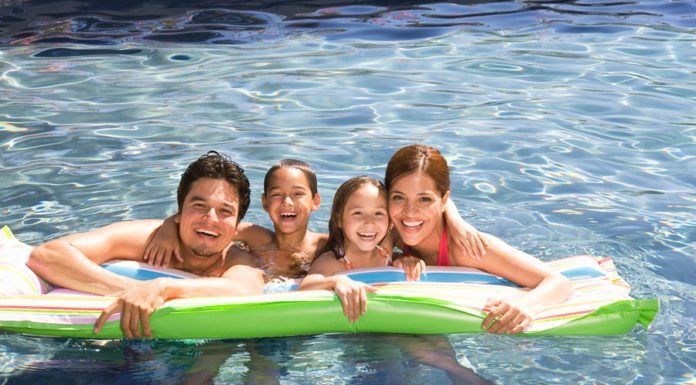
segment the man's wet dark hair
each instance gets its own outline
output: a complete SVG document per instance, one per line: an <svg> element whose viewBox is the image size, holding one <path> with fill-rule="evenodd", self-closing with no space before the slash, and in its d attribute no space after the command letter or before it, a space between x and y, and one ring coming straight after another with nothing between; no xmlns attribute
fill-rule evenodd
<svg viewBox="0 0 696 385"><path fill-rule="evenodd" d="M250 187L248 179L244 173L244 170L227 156L214 151L210 151L190 164L186 170L182 175L177 191L178 210L181 211L186 196L190 190L192 184L197 180L204 177L216 179L224 179L235 188L239 198L239 204L238 221L240 221L245 215L250 203Z"/></svg>

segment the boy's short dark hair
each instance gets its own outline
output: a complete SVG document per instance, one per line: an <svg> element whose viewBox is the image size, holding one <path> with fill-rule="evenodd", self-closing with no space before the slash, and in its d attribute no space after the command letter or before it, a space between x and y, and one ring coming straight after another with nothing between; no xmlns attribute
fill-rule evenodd
<svg viewBox="0 0 696 385"><path fill-rule="evenodd" d="M190 164L186 170L182 175L177 191L177 200L179 213L181 210L186 196L190 190L191 186L196 180L206 177L216 179L224 179L236 189L239 199L238 223L243 218L250 204L250 187L248 179L244 173L244 170L227 156L214 151L210 151Z"/></svg>

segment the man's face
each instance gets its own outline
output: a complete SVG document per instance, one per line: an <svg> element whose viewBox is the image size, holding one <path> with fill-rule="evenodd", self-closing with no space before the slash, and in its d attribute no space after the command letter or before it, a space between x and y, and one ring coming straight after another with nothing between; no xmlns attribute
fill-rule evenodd
<svg viewBox="0 0 696 385"><path fill-rule="evenodd" d="M183 247L188 248L196 255L205 257L218 256L234 239L238 222L239 206L239 197L235 188L223 179L201 178L194 182L185 198L176 220L179 225L179 234Z"/></svg>

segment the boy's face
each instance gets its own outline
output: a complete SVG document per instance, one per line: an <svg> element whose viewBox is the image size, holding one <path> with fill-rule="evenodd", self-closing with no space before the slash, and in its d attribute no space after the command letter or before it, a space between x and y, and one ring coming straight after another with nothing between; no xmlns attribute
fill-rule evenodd
<svg viewBox="0 0 696 385"><path fill-rule="evenodd" d="M237 190L224 179L205 178L195 180L185 198L181 209L175 220L179 225L179 235L183 245L192 250L194 254L204 257L218 256L234 239L238 222L239 200Z"/></svg>
<svg viewBox="0 0 696 385"><path fill-rule="evenodd" d="M300 169L281 167L270 176L268 190L262 195L262 204L274 225L276 232L285 234L289 234L298 231L306 231L311 212L319 208L320 200L319 193L313 197L307 178Z"/></svg>

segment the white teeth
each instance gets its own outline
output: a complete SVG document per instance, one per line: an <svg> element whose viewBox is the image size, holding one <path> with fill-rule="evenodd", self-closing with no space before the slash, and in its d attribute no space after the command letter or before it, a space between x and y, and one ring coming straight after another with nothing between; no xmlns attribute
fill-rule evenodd
<svg viewBox="0 0 696 385"><path fill-rule="evenodd" d="M419 226L423 224L423 221L410 222L402 221L403 224L407 227L415 227Z"/></svg>
<svg viewBox="0 0 696 385"><path fill-rule="evenodd" d="M371 233L362 233L358 232L357 234L361 237L368 238L372 238L376 236L376 234L375 232Z"/></svg>
<svg viewBox="0 0 696 385"><path fill-rule="evenodd" d="M295 213L282 213L279 215L283 218L293 218L297 216L297 214Z"/></svg>
<svg viewBox="0 0 696 385"><path fill-rule="evenodd" d="M214 237L220 236L217 233L205 230L196 230L197 233L207 236Z"/></svg>

